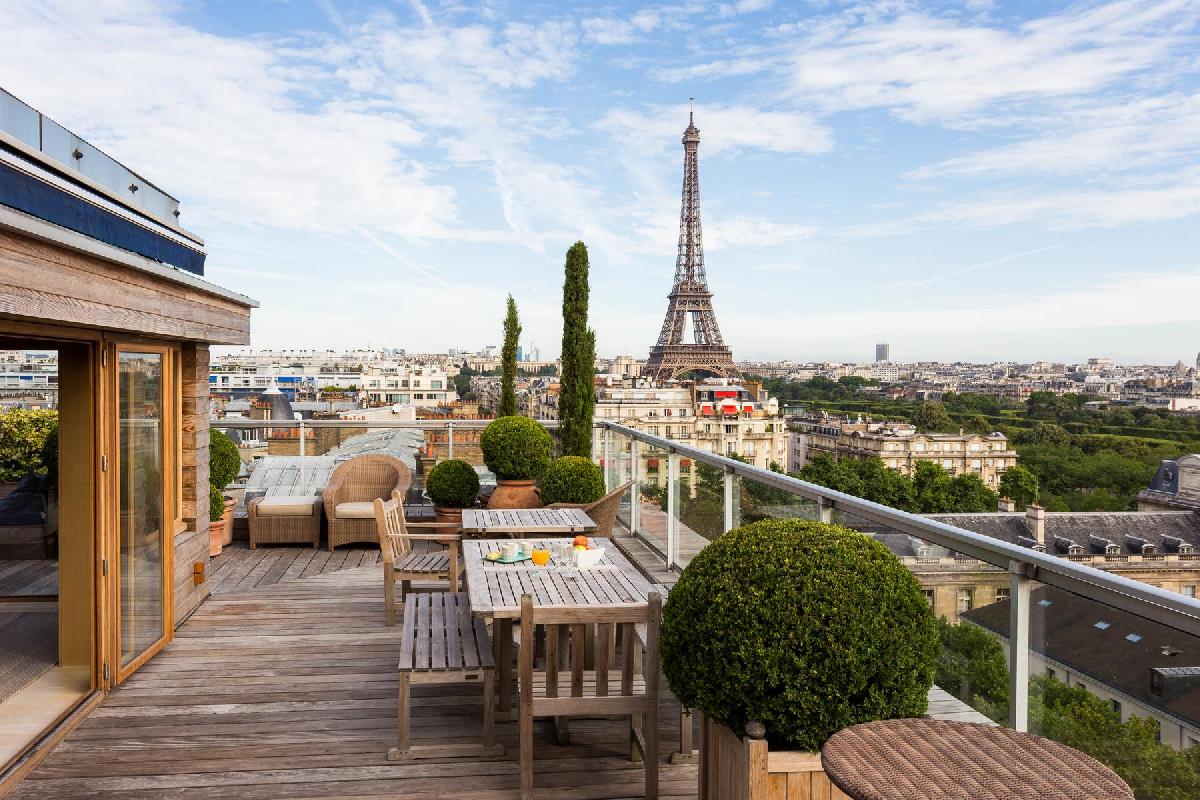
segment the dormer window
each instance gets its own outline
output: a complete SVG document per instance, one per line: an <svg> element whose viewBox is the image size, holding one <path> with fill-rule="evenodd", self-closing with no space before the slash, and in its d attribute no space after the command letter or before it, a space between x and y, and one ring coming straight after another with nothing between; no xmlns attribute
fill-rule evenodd
<svg viewBox="0 0 1200 800"><path fill-rule="evenodd" d="M1110 544L1105 547L1105 551L1106 555L1114 556L1120 554L1120 547L1114 544Z"/></svg>
<svg viewBox="0 0 1200 800"><path fill-rule="evenodd" d="M1069 546L1068 551L1068 555L1082 555L1084 548L1080 545L1074 544Z"/></svg>
<svg viewBox="0 0 1200 800"><path fill-rule="evenodd" d="M933 557L933 548L929 546L922 546L917 548L917 555L919 560L931 560Z"/></svg>
<svg viewBox="0 0 1200 800"><path fill-rule="evenodd" d="M1183 543L1179 545L1178 551L1180 555L1190 555L1194 553L1194 546L1189 543Z"/></svg>

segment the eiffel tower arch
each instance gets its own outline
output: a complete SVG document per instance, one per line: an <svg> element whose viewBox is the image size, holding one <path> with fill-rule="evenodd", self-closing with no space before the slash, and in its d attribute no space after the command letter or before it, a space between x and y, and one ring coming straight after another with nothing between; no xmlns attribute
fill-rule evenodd
<svg viewBox="0 0 1200 800"><path fill-rule="evenodd" d="M693 116L689 113L689 124L682 138L685 154L680 227L675 275L665 319L656 345L652 348L643 375L661 383L693 371L702 372L718 377L738 378L741 374L733 362L731 348L724 343L712 305L712 293L708 290L704 259L699 193L698 160L699 130L695 127ZM685 324L690 314L692 323L694 343L684 343Z"/></svg>

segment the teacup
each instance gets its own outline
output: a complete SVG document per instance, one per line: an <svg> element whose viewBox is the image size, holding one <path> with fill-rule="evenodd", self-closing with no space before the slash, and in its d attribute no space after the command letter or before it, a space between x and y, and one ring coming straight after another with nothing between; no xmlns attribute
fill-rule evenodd
<svg viewBox="0 0 1200 800"><path fill-rule="evenodd" d="M523 555L527 556L531 554L533 550L533 543L528 540L523 540L519 542L520 547L520 551Z"/></svg>
<svg viewBox="0 0 1200 800"><path fill-rule="evenodd" d="M501 548L502 558L511 559L517 557L519 551L517 543L512 542L502 544Z"/></svg>

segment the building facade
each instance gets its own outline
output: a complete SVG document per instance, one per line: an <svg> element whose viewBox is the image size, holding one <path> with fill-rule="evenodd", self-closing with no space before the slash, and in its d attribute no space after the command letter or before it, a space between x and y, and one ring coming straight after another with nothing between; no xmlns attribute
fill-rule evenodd
<svg viewBox="0 0 1200 800"><path fill-rule="evenodd" d="M1002 434L956 434L920 433L909 423L851 421L834 417L811 417L793 420L788 447L787 470L798 471L815 455L824 454L836 460L847 458L863 459L878 457L890 468L911 476L917 463L923 461L939 464L951 475L970 473L978 475L990 489L998 490L1000 477L1007 468L1017 463L1017 453L1009 448L1007 438Z"/></svg>
<svg viewBox="0 0 1200 800"><path fill-rule="evenodd" d="M369 405L376 406L401 404L422 408L432 408L456 402L458 398L453 381L444 369L432 365L412 366L390 363L367 366L362 375L361 389Z"/></svg>
<svg viewBox="0 0 1200 800"><path fill-rule="evenodd" d="M721 455L738 454L758 466L768 469L772 463L782 466L786 459L787 431L777 403L756 381L736 382L724 379L709 379L701 382L657 387L644 380L630 380L603 386L597 390L595 419L615 422L658 436Z"/></svg>

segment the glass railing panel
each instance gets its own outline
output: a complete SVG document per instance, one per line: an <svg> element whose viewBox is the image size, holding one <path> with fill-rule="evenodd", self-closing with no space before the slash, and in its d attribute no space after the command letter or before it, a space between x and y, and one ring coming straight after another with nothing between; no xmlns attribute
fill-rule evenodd
<svg viewBox="0 0 1200 800"><path fill-rule="evenodd" d="M740 518L739 525L766 519L787 519L820 520L819 510L815 502L788 491L745 476L739 476L736 495Z"/></svg>
<svg viewBox="0 0 1200 800"><path fill-rule="evenodd" d="M608 491L612 491L630 481L633 477L632 452L631 446L635 443L629 436L616 432L611 432L605 468L606 486ZM627 490L621 497L618 513L619 524L626 530L630 530L630 513L635 492Z"/></svg>
<svg viewBox="0 0 1200 800"><path fill-rule="evenodd" d="M690 563L691 558L710 542L725 532L724 484L726 475L723 469L687 458L680 458L677 483L678 541L676 562L682 567Z"/></svg>
<svg viewBox="0 0 1200 800"><path fill-rule="evenodd" d="M1200 796L1200 643L1200 637L1185 630L1180 617L1139 604L1142 615L1054 586L1032 583L1029 607L1029 730L1073 746L1108 765L1130 784L1139 800ZM1008 643L1007 601L966 616L998 640ZM1176 575L1164 569L1158 576L1162 588L1177 592L1196 579L1191 569Z"/></svg>
<svg viewBox="0 0 1200 800"><path fill-rule="evenodd" d="M635 533L642 538L665 559L667 542L668 470L668 452L639 441L636 460L637 479L635 484L637 508L637 519Z"/></svg>

